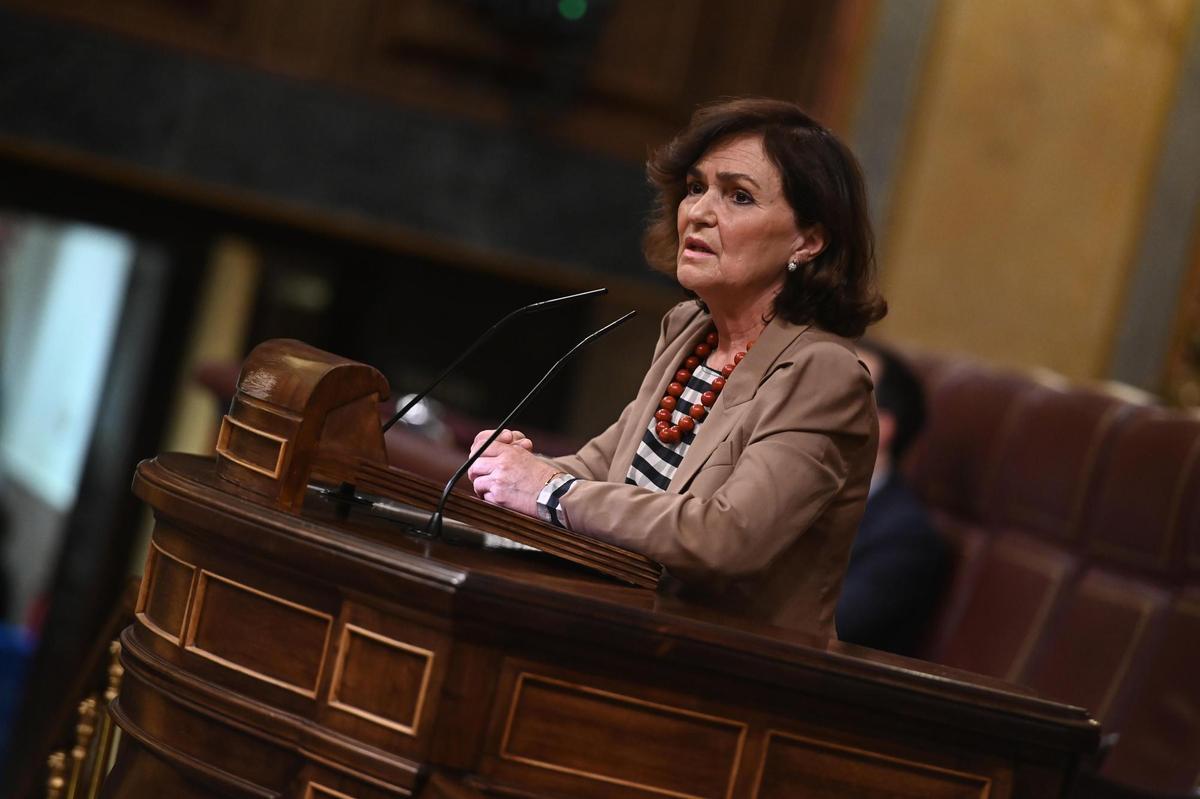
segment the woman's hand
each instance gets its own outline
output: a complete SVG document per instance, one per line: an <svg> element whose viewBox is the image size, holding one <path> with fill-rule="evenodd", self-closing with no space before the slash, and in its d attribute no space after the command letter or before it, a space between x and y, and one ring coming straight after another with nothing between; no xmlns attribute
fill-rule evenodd
<svg viewBox="0 0 1200 799"><path fill-rule="evenodd" d="M537 498L542 489L557 470L532 454L533 442L519 431L504 430L468 471L475 493L486 501L533 517L537 517ZM493 430L484 430L477 435L472 445L472 454L492 434Z"/></svg>
<svg viewBox="0 0 1200 799"><path fill-rule="evenodd" d="M528 451L532 452L534 443L519 430L502 429L494 444L513 444L522 447ZM474 454L477 448L485 442L496 430L488 429L478 433L474 439L470 449L470 454Z"/></svg>

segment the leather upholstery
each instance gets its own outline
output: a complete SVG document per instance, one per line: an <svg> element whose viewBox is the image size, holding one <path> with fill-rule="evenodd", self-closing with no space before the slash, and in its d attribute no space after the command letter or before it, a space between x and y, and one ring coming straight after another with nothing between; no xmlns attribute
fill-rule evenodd
<svg viewBox="0 0 1200 799"><path fill-rule="evenodd" d="M1089 708L1115 743L1099 771L1105 778L1140 789L1183 794L1200 784L1200 415L1128 402L1099 391L986 368L975 363L923 354L911 358L927 390L928 425L903 468L956 553L956 568L923 655L929 659L1026 684L1045 696Z"/></svg>
<svg viewBox="0 0 1200 799"><path fill-rule="evenodd" d="M1034 385L1016 376L992 373L972 364L963 364L956 367L937 384L937 390L927 394L927 421L925 430L918 443L920 458L911 464L911 480L930 504L969 518L979 518L1000 435L1010 421L1016 400L1022 393L1033 390Z"/></svg>
<svg viewBox="0 0 1200 799"><path fill-rule="evenodd" d="M1123 428L1117 431L1106 459L1097 476L1089 501L1085 535L1088 554L1095 559L1115 566L1138 571L1147 571L1160 578L1183 575L1185 564L1179 552L1179 540L1188 522L1187 516L1196 505L1194 487L1185 484L1195 472L1196 461L1200 455L1200 419L1155 408L1139 408Z"/></svg>
<svg viewBox="0 0 1200 799"><path fill-rule="evenodd" d="M1140 656L1160 631L1169 599L1169 592L1149 582L1125 578L1098 567L1090 569L1071 587L1061 603L1060 613L1043 635L1043 647L1022 680L1043 694L1089 709L1105 728L1120 728L1121 718L1117 702L1122 687L1139 664Z"/></svg>
<svg viewBox="0 0 1200 799"><path fill-rule="evenodd" d="M1128 415L1129 407L1110 396L1083 391L1066 391L1038 386L1022 393L1003 428L983 510L986 520L994 526L1018 529L1043 538L1063 540L1076 538L1089 480L1095 471L1107 439L1122 418Z"/></svg>
<svg viewBox="0 0 1200 799"><path fill-rule="evenodd" d="M1185 792L1195 787L1200 761L1200 590L1194 587L1180 592L1171 606L1163 635L1148 653L1149 663L1131 689L1127 715L1120 727L1120 738L1104 765L1101 773L1123 783L1164 791Z"/></svg>
<svg viewBox="0 0 1200 799"><path fill-rule="evenodd" d="M1066 584L1077 567L1077 557L1061 549L1046 544L1024 534L1006 532L997 535L986 545L982 565L975 577L972 591L940 657L943 663L972 671L1014 680L1020 675Z"/></svg>

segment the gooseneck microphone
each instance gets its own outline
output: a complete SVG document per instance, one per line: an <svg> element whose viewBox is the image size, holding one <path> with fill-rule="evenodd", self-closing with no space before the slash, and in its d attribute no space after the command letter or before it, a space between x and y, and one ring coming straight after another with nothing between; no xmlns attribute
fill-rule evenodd
<svg viewBox="0 0 1200 799"><path fill-rule="evenodd" d="M593 340L607 333L636 315L636 310L630 312L588 335L577 343L559 359L496 427L491 436L467 459L446 484L439 501L425 528L426 533L432 538L438 538L441 532L444 508L454 486L469 469L496 439L509 422L572 357L582 347Z"/></svg>
<svg viewBox="0 0 1200 799"><path fill-rule="evenodd" d="M530 304L513 311L495 323L448 366L437 377L429 386L411 399L401 408L383 425L382 430L385 433L436 387L469 356L480 346L488 340L501 328L514 319L529 314L551 309L569 303L595 296L604 295L608 288L599 288L587 291Z"/></svg>

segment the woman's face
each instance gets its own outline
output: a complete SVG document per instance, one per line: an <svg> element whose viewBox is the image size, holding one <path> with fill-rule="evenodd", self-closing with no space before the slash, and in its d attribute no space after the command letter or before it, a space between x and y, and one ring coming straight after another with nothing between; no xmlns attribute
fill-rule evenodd
<svg viewBox="0 0 1200 799"><path fill-rule="evenodd" d="M796 225L793 212L784 195L780 175L764 151L761 136L752 133L714 144L689 170L685 194L677 210L678 247L676 276L680 284L697 295L710 306L735 307L773 297L783 283L787 261L803 251L807 238Z"/></svg>

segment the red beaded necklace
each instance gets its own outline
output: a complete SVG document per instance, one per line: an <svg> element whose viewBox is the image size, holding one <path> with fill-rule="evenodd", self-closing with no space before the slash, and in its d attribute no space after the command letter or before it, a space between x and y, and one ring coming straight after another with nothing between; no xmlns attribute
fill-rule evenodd
<svg viewBox="0 0 1200 799"><path fill-rule="evenodd" d="M674 444L679 442L683 433L693 430L705 417L709 408L714 404L736 366L745 357L746 352L737 352L732 362L720 369L721 376L712 381L712 389L701 394L700 403L693 404L687 414L681 416L678 422L672 424L671 419L681 395L693 372L718 344L718 335L711 327L694 349L685 359L676 373L654 415L656 436L665 444ZM747 351L754 343L748 342Z"/></svg>

